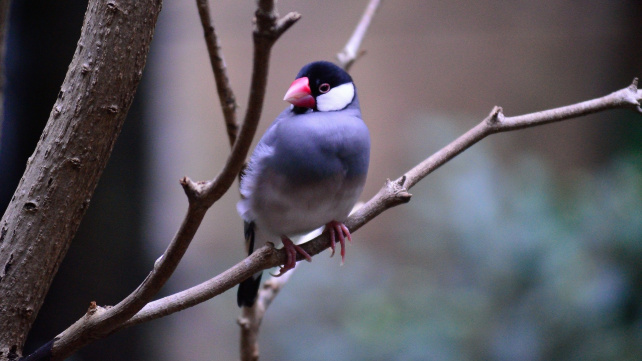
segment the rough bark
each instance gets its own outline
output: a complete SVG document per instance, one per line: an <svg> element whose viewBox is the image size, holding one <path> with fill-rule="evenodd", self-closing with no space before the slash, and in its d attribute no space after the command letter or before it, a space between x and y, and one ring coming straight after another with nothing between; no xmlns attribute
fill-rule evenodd
<svg viewBox="0 0 642 361"><path fill-rule="evenodd" d="M26 336L41 306L55 274L70 245L109 157L141 79L154 29L161 6L161 0L130 1L105 1L91 0L88 6L78 46L35 152L29 159L21 181L0 223L0 295L0 360L10 359L21 354Z"/></svg>

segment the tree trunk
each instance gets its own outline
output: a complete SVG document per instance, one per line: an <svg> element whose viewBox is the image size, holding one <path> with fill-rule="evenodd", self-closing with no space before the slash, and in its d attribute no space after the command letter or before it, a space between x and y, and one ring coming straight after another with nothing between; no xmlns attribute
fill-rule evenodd
<svg viewBox="0 0 642 361"><path fill-rule="evenodd" d="M75 54L35 152L29 159L26 170L0 223L0 338L0 360L5 360L21 354L26 336L43 302L48 289L87 208L99 178L106 165L142 75L154 29L161 6L161 0L127 1L110 0L106 1L92 0L88 6L81 35Z"/></svg>

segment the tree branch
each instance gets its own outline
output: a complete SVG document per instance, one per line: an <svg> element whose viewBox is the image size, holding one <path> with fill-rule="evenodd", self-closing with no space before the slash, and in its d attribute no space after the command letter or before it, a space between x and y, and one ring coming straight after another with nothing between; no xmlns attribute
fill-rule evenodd
<svg viewBox="0 0 642 361"><path fill-rule="evenodd" d="M578 117L611 109L633 109L641 114L642 90L637 90L637 78L632 85L603 97L559 108L513 117L505 117L499 107L495 107L488 117L476 126L393 181L388 180L376 195L349 217L345 224L354 232L386 210L400 204L407 203L411 197L408 190L433 171L488 135L496 133L536 126ZM284 250L276 250L271 243L257 250L245 259L226 271L209 280L188 289L150 303L122 326L125 327L159 318L188 308L208 300L228 290L257 272L283 264L287 257ZM300 245L306 252L313 256L327 249L331 245L326 233ZM298 255L297 260L303 259Z"/></svg>
<svg viewBox="0 0 642 361"><path fill-rule="evenodd" d="M296 267L280 277L270 277L261 287L256 301L252 307L241 307L242 314L237 321L241 329L240 342L240 358L242 361L249 360L258 360L260 354L259 349L258 337L262 320L267 310L271 303L285 285L295 270Z"/></svg>
<svg viewBox="0 0 642 361"><path fill-rule="evenodd" d="M615 108L629 108L641 113L640 104L642 96L642 90L637 89L639 79L635 78L630 86L612 93L606 96L571 105L514 117L505 117L502 108L497 106L492 110L488 117L475 127L464 134L450 144L428 158L405 174L407 181L404 186L409 189L430 173L463 151L488 135L492 134L536 126L578 117Z"/></svg>
<svg viewBox="0 0 642 361"><path fill-rule="evenodd" d="M341 67L345 70L348 71L356 60L360 57L365 54L365 51L359 51L359 49L367 31L369 26L381 3L381 0L370 0L359 23L355 29L351 37L345 46L343 50L336 55Z"/></svg>
<svg viewBox="0 0 642 361"><path fill-rule="evenodd" d="M271 48L281 35L300 18L300 14L291 12L279 20L274 4L274 0L260 0L255 15L253 37L254 45L253 68L247 109L241 130L223 169L212 182L195 183L187 178L183 185L189 198L204 200L203 206L209 207L224 194L230 187L242 168L246 158L258 124L262 110L267 82Z"/></svg>
<svg viewBox="0 0 642 361"><path fill-rule="evenodd" d="M202 26L204 30L204 35L212 69L215 79L217 91L224 117L230 146L233 146L237 135L239 126L236 117L236 111L238 107L235 96L231 87L229 79L227 75L227 70L216 31L213 25L211 18L208 0L196 0L198 10Z"/></svg>

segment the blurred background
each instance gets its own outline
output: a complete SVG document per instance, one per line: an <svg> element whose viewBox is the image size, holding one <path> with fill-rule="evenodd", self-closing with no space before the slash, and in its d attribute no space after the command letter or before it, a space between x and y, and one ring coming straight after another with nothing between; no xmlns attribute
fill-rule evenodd
<svg viewBox="0 0 642 361"><path fill-rule="evenodd" d="M389 210L356 232L344 266L326 252L301 265L272 305L263 321L260 342L263 360L639 360L642 345L642 115L620 109L547 126L490 136L413 187L411 203ZM368 52L351 70L372 136L371 168L362 200L370 199L388 178L396 178L484 118L496 104L503 107L508 117L591 99L624 87L642 73L642 3L636 0L568 2L442 1L405 0L383 3L362 46ZM103 305L115 304L140 283L173 236L188 206L178 181L184 174L196 180L213 179L230 151L194 1L165 1L140 90L82 226L60 269L28 341L27 353L54 337L83 314L92 299ZM0 209L5 209L44 126L76 46L87 1L13 1L8 43L5 112L0 145ZM73 356L72 360L225 360L238 358L236 288L197 307L123 331L88 346ZM267 95L259 136L285 105L282 96L301 66L316 59L332 60L350 36L368 1L283 1L278 4L281 14L298 10L304 17L282 37L273 49ZM217 275L243 258L242 223L235 211L236 185L209 213L183 261L160 296L179 291ZM253 1L211 1L213 15L242 117L247 99L251 66Z"/></svg>

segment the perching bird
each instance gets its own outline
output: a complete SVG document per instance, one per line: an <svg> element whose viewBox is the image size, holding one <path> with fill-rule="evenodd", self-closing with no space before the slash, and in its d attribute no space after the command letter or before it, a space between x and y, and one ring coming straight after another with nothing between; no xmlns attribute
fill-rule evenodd
<svg viewBox="0 0 642 361"><path fill-rule="evenodd" d="M260 140L251 156L246 172L241 180L242 200L237 203L237 210L245 222L245 236L248 243L249 254L266 243L281 239L288 256L287 261L280 269L279 275L295 267L297 252L311 262L311 257L301 248L293 243L288 237L309 232L323 226L330 233L332 254L334 254L335 240L340 241L342 262L345 256L345 238L352 240L349 231L343 223L363 190L369 163L370 142L369 131L362 119L356 89L349 74L330 62L320 61L311 63L303 67L286 93L284 100L292 104L277 117ZM238 306L252 306L256 299L261 277L261 271L239 284L237 299Z"/></svg>

